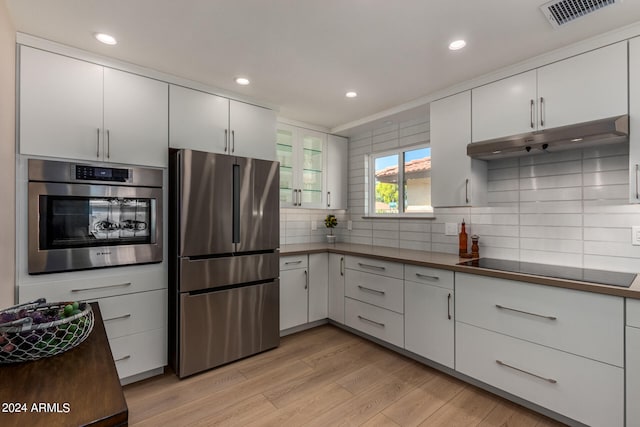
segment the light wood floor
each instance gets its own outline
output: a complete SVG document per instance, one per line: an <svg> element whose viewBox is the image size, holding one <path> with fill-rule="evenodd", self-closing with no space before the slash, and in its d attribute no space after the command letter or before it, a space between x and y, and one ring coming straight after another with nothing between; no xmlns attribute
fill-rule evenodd
<svg viewBox="0 0 640 427"><path fill-rule="evenodd" d="M172 372L124 387L129 410L129 425L134 426L183 426L187 425L270 426L483 426L543 427L563 425L538 414L330 325L326 325L283 338L277 349L180 381Z"/></svg>

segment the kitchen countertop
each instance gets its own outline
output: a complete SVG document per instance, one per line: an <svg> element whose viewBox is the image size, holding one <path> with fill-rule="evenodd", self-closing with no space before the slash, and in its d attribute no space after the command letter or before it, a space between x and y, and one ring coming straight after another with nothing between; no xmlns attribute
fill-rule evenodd
<svg viewBox="0 0 640 427"><path fill-rule="evenodd" d="M280 250L281 256L329 252L348 255L362 256L382 260L442 269L453 271L532 283L544 285L631 298L640 299L640 275L637 275L631 286L626 288L564 279L560 279L510 272L458 265L461 262L468 261L470 258L461 258L453 254L359 244L339 243L332 244L322 243L311 243L307 244L297 244L281 245Z"/></svg>

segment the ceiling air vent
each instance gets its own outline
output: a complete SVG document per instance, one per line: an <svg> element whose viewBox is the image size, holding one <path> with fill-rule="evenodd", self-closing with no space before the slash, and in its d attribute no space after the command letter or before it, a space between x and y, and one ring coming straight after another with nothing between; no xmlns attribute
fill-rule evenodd
<svg viewBox="0 0 640 427"><path fill-rule="evenodd" d="M622 0L553 0L539 7L554 28L558 28L563 25L610 5L613 5Z"/></svg>

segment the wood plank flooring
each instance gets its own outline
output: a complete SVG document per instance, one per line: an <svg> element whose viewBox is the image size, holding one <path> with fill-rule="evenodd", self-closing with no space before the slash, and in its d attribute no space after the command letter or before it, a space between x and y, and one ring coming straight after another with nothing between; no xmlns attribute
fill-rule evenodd
<svg viewBox="0 0 640 427"><path fill-rule="evenodd" d="M421 364L333 326L326 325L282 338L278 348L181 381L172 372L123 387L128 405L130 426L258 426L394 426L411 427L416 426L547 427L564 425Z"/></svg>

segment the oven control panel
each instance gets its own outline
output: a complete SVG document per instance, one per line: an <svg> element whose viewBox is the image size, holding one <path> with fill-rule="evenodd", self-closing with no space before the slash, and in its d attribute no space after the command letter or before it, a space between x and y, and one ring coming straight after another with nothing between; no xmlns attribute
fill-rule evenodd
<svg viewBox="0 0 640 427"><path fill-rule="evenodd" d="M91 180L121 182L127 182L130 177L130 170L128 169L117 168L101 167L86 165L75 165L75 178L78 180Z"/></svg>

